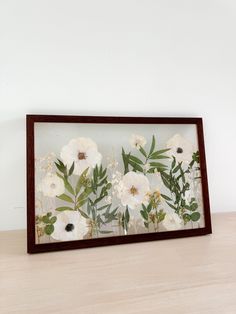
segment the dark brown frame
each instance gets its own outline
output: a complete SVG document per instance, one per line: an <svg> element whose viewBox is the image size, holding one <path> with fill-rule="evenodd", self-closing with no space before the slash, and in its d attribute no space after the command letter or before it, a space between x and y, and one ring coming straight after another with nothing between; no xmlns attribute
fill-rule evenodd
<svg viewBox="0 0 236 314"><path fill-rule="evenodd" d="M75 116L53 115L27 115L26 119L27 125L27 253L33 253L46 252L58 250L65 250L120 244L175 238L205 235L212 233L210 211L208 185L206 163L203 130L202 118L195 117L191 118L173 117L122 117L100 116ZM194 124L197 128L198 141L200 157L200 162L202 181L203 203L204 207L205 227L202 228L154 233L127 235L125 236L116 236L104 238L79 240L74 241L39 244L35 244L35 186L34 182L35 178L34 145L34 122L65 123L96 123L119 124Z"/></svg>

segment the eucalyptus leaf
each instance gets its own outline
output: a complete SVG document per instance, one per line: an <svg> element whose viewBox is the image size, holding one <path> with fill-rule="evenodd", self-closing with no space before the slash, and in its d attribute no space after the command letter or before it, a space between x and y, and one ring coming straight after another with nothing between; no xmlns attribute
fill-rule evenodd
<svg viewBox="0 0 236 314"><path fill-rule="evenodd" d="M47 235L51 235L52 234L54 230L54 226L51 224L49 224L45 226L44 231Z"/></svg>
<svg viewBox="0 0 236 314"><path fill-rule="evenodd" d="M50 223L53 224L56 222L57 218L58 217L54 216L50 219Z"/></svg>
<svg viewBox="0 0 236 314"><path fill-rule="evenodd" d="M44 223L50 223L50 218L46 215L42 217L43 224Z"/></svg>
<svg viewBox="0 0 236 314"><path fill-rule="evenodd" d="M193 211L197 210L198 206L198 204L196 203L192 203L190 206L190 210Z"/></svg>
<svg viewBox="0 0 236 314"><path fill-rule="evenodd" d="M191 220L195 222L199 220L200 218L200 213L199 212L195 212L191 214Z"/></svg>

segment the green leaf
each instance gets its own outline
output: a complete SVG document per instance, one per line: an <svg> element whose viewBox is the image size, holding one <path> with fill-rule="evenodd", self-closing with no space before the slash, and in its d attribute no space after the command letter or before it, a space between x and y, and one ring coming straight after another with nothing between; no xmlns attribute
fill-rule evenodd
<svg viewBox="0 0 236 314"><path fill-rule="evenodd" d="M176 164L176 160L175 156L171 156L173 157L173 160L171 166L172 170L174 168Z"/></svg>
<svg viewBox="0 0 236 314"><path fill-rule="evenodd" d="M152 139L152 141L149 153L149 156L152 154L155 148L156 140L155 142L155 137L153 134Z"/></svg>
<svg viewBox="0 0 236 314"><path fill-rule="evenodd" d="M77 200L77 202L81 202L79 201L86 199L84 198L88 198L88 195L92 192L92 188L86 188L79 196Z"/></svg>
<svg viewBox="0 0 236 314"><path fill-rule="evenodd" d="M185 177L184 171L183 170L181 166L180 169L181 177L184 184L186 182Z"/></svg>
<svg viewBox="0 0 236 314"><path fill-rule="evenodd" d="M165 194L161 194L161 195L164 199L168 201L172 201L172 199L166 195Z"/></svg>
<svg viewBox="0 0 236 314"><path fill-rule="evenodd" d="M163 182L166 187L170 190L170 186L169 179L168 181L164 175L163 174L165 173L162 173L161 176Z"/></svg>
<svg viewBox="0 0 236 314"><path fill-rule="evenodd" d="M56 222L57 218L58 217L54 216L50 219L50 223L53 224Z"/></svg>
<svg viewBox="0 0 236 314"><path fill-rule="evenodd" d="M195 222L199 220L200 218L200 213L199 212L195 212L191 214L191 220Z"/></svg>
<svg viewBox="0 0 236 314"><path fill-rule="evenodd" d="M122 157L124 165L124 174L126 174L129 170L128 166L129 162L128 163L129 157L129 155L126 155L124 150L122 146Z"/></svg>
<svg viewBox="0 0 236 314"><path fill-rule="evenodd" d="M178 209L176 207L167 201L166 202L169 206L170 207L176 211Z"/></svg>
<svg viewBox="0 0 236 314"><path fill-rule="evenodd" d="M43 224L44 223L50 223L50 219L48 215L46 215L42 217Z"/></svg>
<svg viewBox="0 0 236 314"><path fill-rule="evenodd" d="M76 208L78 208L78 209L84 205L87 201L88 199L87 198L82 200L81 200L77 203Z"/></svg>
<svg viewBox="0 0 236 314"><path fill-rule="evenodd" d="M64 176L60 175L57 171L56 174L56 175L63 180L64 180Z"/></svg>
<svg viewBox="0 0 236 314"><path fill-rule="evenodd" d="M134 161L134 162L139 164L143 164L143 162L138 158L132 155L130 155L129 158L130 160Z"/></svg>
<svg viewBox="0 0 236 314"><path fill-rule="evenodd" d="M130 160L129 159L129 164L132 166L135 171L138 171L143 172L143 168L138 164Z"/></svg>
<svg viewBox="0 0 236 314"><path fill-rule="evenodd" d="M140 212L142 216L144 219L144 220L148 221L148 216L147 212L146 212L142 210Z"/></svg>
<svg viewBox="0 0 236 314"><path fill-rule="evenodd" d="M60 170L58 171L60 171L65 175L63 176L67 176L67 166L65 166L63 162L58 159L57 158L58 163L55 162L56 167Z"/></svg>
<svg viewBox="0 0 236 314"><path fill-rule="evenodd" d="M144 225L148 230L149 224L148 222L144 222Z"/></svg>
<svg viewBox="0 0 236 314"><path fill-rule="evenodd" d="M86 168L82 173L79 178L76 185L76 194L77 196L80 191L82 186L83 186L85 178L86 178L89 168Z"/></svg>
<svg viewBox="0 0 236 314"><path fill-rule="evenodd" d="M100 179L101 179L106 175L107 169L103 169L105 170L101 173Z"/></svg>
<svg viewBox="0 0 236 314"><path fill-rule="evenodd" d="M169 147L168 149L164 149L153 152L149 157L149 159L158 159L160 156L161 155L166 152L170 150ZM169 156L166 156L166 158L169 158Z"/></svg>
<svg viewBox="0 0 236 314"><path fill-rule="evenodd" d="M130 216L128 208L126 206L125 217L126 223L128 223L130 219Z"/></svg>
<svg viewBox="0 0 236 314"><path fill-rule="evenodd" d="M79 212L84 218L89 219L89 217L86 213L79 209L78 210Z"/></svg>
<svg viewBox="0 0 236 314"><path fill-rule="evenodd" d="M67 202L74 203L74 202L71 197L65 194L61 194L60 196L57 196L57 198L63 200Z"/></svg>
<svg viewBox="0 0 236 314"><path fill-rule="evenodd" d="M139 150L144 157L147 157L147 154L143 148L143 147L140 146Z"/></svg>
<svg viewBox="0 0 236 314"><path fill-rule="evenodd" d="M73 174L74 168L74 164L75 166L74 162L73 162L69 170L68 176L71 176Z"/></svg>
<svg viewBox="0 0 236 314"><path fill-rule="evenodd" d="M74 195L74 191L71 185L68 180L64 178L64 183L65 187L67 190L69 192Z"/></svg>
<svg viewBox="0 0 236 314"><path fill-rule="evenodd" d="M59 171L63 173L64 173L64 167L55 162L54 163Z"/></svg>
<svg viewBox="0 0 236 314"><path fill-rule="evenodd" d="M162 168L166 168L167 166L161 163L157 162L150 162L150 166L153 167Z"/></svg>
<svg viewBox="0 0 236 314"><path fill-rule="evenodd" d="M146 208L144 204L142 204L142 207L145 212L146 210Z"/></svg>
<svg viewBox="0 0 236 314"><path fill-rule="evenodd" d="M97 207L97 211L100 211L110 206L111 206L111 204L107 204L107 205L102 206L98 208Z"/></svg>
<svg viewBox="0 0 236 314"><path fill-rule="evenodd" d="M180 163L173 169L173 173L175 173L181 168L182 164L182 162Z"/></svg>
<svg viewBox="0 0 236 314"><path fill-rule="evenodd" d="M194 203L190 205L190 210L193 211L197 210L198 206L198 204L196 203Z"/></svg>
<svg viewBox="0 0 236 314"><path fill-rule="evenodd" d="M56 208L57 211L64 211L68 210L73 211L74 209L70 207L66 206L64 206Z"/></svg>
<svg viewBox="0 0 236 314"><path fill-rule="evenodd" d="M103 195L99 197L94 201L94 205L100 202L106 195Z"/></svg>
<svg viewBox="0 0 236 314"><path fill-rule="evenodd" d="M192 157L193 161L197 162L198 164L200 162L200 158L199 151L198 151L194 153L193 153Z"/></svg>
<svg viewBox="0 0 236 314"><path fill-rule="evenodd" d="M59 159L57 159L57 160L61 166L65 168L65 166L63 162Z"/></svg>
<svg viewBox="0 0 236 314"><path fill-rule="evenodd" d="M191 216L189 214L185 213L183 216L184 222L186 223L190 221L191 220Z"/></svg>
<svg viewBox="0 0 236 314"><path fill-rule="evenodd" d="M170 159L170 157L165 155L159 155L155 158L149 158L152 159Z"/></svg>
<svg viewBox="0 0 236 314"><path fill-rule="evenodd" d="M147 207L147 212L149 213L151 211L152 207L152 203L150 202Z"/></svg>
<svg viewBox="0 0 236 314"><path fill-rule="evenodd" d="M108 231L103 230L105 231L99 230L99 233L104 234L114 233L112 232L114 231L109 231L107 230Z"/></svg>
<svg viewBox="0 0 236 314"><path fill-rule="evenodd" d="M92 210L92 208L90 204L91 200L89 199L88 198L87 207L87 212L90 216L90 214Z"/></svg>
<svg viewBox="0 0 236 314"><path fill-rule="evenodd" d="M108 190L112 188L112 184L109 182L106 186L107 191Z"/></svg>
<svg viewBox="0 0 236 314"><path fill-rule="evenodd" d="M47 235L51 235L52 234L54 230L54 226L51 224L49 224L45 226L44 231Z"/></svg>
<svg viewBox="0 0 236 314"><path fill-rule="evenodd" d="M163 171L161 174L162 178L163 176L168 182L170 179L170 175Z"/></svg>

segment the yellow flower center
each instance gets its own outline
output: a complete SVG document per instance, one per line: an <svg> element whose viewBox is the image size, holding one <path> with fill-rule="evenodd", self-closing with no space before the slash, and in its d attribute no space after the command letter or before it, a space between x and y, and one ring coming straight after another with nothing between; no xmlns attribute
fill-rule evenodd
<svg viewBox="0 0 236 314"><path fill-rule="evenodd" d="M132 185L132 187L130 189L130 193L134 196L138 194L138 192L137 188Z"/></svg>
<svg viewBox="0 0 236 314"><path fill-rule="evenodd" d="M86 154L83 152L79 152L78 154L78 158L79 160L83 160L86 159Z"/></svg>
<svg viewBox="0 0 236 314"><path fill-rule="evenodd" d="M161 195L161 193L157 190L153 193L154 197L155 197L159 199Z"/></svg>

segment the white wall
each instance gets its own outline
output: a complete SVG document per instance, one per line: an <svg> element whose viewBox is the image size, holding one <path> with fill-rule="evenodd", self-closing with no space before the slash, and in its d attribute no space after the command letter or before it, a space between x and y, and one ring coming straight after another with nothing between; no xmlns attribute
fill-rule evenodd
<svg viewBox="0 0 236 314"><path fill-rule="evenodd" d="M204 118L210 192L212 211L229 211L236 210L234 192L236 173L235 161L236 149L236 44L235 40L236 20L236 2L232 0L171 0L167 1L153 0L134 1L130 0L85 1L73 0L23 0L19 1L1 0L0 5L0 152L1 197L0 210L0 229L25 228L26 197L25 180L25 113L101 115L170 116L200 116Z"/></svg>

